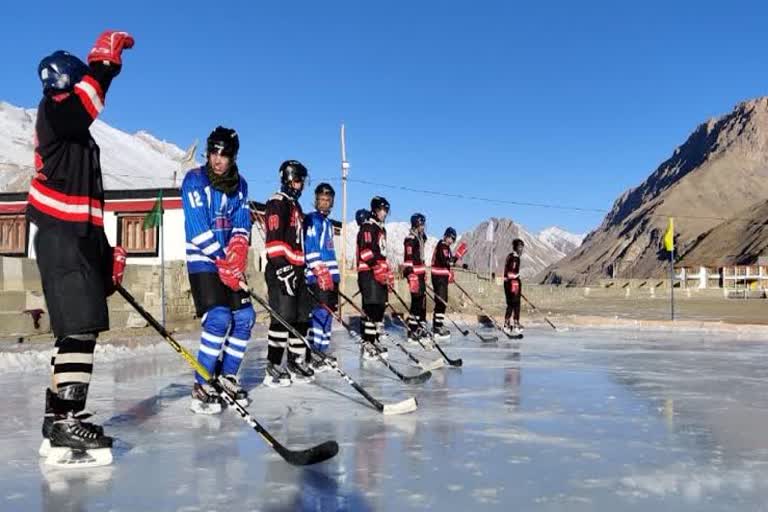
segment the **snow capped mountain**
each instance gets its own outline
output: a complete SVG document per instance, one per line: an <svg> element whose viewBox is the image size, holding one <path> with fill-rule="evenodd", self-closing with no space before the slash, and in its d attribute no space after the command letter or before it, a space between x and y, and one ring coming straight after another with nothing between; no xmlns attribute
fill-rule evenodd
<svg viewBox="0 0 768 512"><path fill-rule="evenodd" d="M556 226L552 226L541 231L537 236L538 240L550 245L559 251L567 255L580 246L586 234L574 234L564 230Z"/></svg>
<svg viewBox="0 0 768 512"><path fill-rule="evenodd" d="M101 162L105 189L126 189L168 187L180 185L184 172L198 164L194 158L194 148L185 151L170 142L162 141L143 131L130 135L96 119L90 130L101 149ZM27 191L30 178L34 175L33 156L33 145L36 110L20 108L5 102L0 102L0 192L12 192Z"/></svg>

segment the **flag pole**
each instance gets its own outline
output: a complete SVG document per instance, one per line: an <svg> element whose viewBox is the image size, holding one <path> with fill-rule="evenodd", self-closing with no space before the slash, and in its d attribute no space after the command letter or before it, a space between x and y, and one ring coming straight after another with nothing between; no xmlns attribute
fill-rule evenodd
<svg viewBox="0 0 768 512"><path fill-rule="evenodd" d="M161 324L165 329L166 323L166 300L165 293L164 264L165 263L164 256L164 245L165 240L164 233L164 224L163 219L164 215L163 200L163 192L161 188L159 196L160 206L159 216L160 240L160 258L161 266L160 270L161 292Z"/></svg>
<svg viewBox="0 0 768 512"><path fill-rule="evenodd" d="M670 296L671 316L671 320L674 321L675 319L674 296L675 273L674 270L674 245L670 253L670 279L671 287Z"/></svg>

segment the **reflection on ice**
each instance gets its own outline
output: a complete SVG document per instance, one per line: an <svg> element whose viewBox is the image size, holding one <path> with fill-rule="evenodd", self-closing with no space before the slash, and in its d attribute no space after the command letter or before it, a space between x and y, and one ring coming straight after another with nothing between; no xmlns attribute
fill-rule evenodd
<svg viewBox="0 0 768 512"><path fill-rule="evenodd" d="M241 378L255 402L248 408L283 444L300 447L335 438L342 448L337 458L307 469L288 466L234 415L196 416L187 411L192 374L171 350L138 349L134 358L121 349L117 358L107 349L98 359L90 406L117 440L113 467L68 472L41 467L36 455L46 374L44 364L36 371L14 371L20 361L36 362L44 356L0 353L1 380L10 413L0 417L0 447L7 463L0 467L0 510L7 511L255 510L471 510L475 508L505 510L746 510L761 507L768 496L768 437L763 426L768 420L768 398L764 393L768 367L768 343L719 339L715 336L575 331L564 333L530 330L522 342L485 343L458 337L443 346L451 357L463 357L465 367L434 370L432 379L421 386L405 386L377 363L360 365L356 350L340 331L334 332L334 342L352 348L338 351L345 369L375 396L388 403L415 394L421 406L411 415L383 417L333 373L321 374L316 384L280 389L263 389L264 347L254 343ZM399 350L390 350L391 361L411 372ZM438 354L417 354L429 361Z"/></svg>

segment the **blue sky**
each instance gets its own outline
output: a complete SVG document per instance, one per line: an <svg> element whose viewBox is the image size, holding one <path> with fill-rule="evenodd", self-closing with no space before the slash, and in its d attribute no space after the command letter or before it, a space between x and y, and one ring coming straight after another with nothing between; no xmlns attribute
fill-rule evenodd
<svg viewBox="0 0 768 512"><path fill-rule="evenodd" d="M184 148L219 124L236 127L241 137L240 166L251 183L252 196L263 200L275 187L277 166L285 159L298 158L309 167L314 181L339 178L339 122L347 123L351 179L511 201L607 210L622 191L643 181L701 121L727 112L738 102L768 92L768 7L765 2L651 1L630 3L613 1L511 2L168 2L135 0L130 2L82 2L66 7L60 2L12 2L4 5L0 49L3 66L0 99L31 108L40 99L35 69L40 57L62 47L84 57L97 34L104 28L126 29L136 35L136 48L126 55L123 73L114 81L102 119L128 132L145 129ZM377 192L391 199L394 220L406 220L415 210L427 214L429 232L440 233L449 224L463 232L490 216L507 216L535 231L553 224L579 233L599 225L602 214L441 197L351 182L350 210L364 206Z"/></svg>

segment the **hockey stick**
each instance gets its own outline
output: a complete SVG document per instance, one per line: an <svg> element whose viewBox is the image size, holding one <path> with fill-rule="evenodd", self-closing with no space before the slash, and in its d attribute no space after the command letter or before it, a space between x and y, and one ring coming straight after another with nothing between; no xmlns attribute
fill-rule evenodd
<svg viewBox="0 0 768 512"><path fill-rule="evenodd" d="M472 297L458 282L454 281L453 284L472 302L475 307L487 317L490 319L495 328L504 334L510 339L518 339L514 336L510 335L506 333L503 329L497 322L494 317L489 314L479 303L475 301Z"/></svg>
<svg viewBox="0 0 768 512"><path fill-rule="evenodd" d="M392 339L391 341L414 363L425 370L432 370L444 367L444 363L442 359L437 359L428 364L424 364L402 345L399 341ZM339 291L339 296L348 303L363 317L367 317L364 311L347 296Z"/></svg>
<svg viewBox="0 0 768 512"><path fill-rule="evenodd" d="M332 458L338 453L339 447L336 441L327 441L311 448L300 450L292 450L287 448L280 443L241 405L230 396L220 382L221 376L212 377L190 352L177 342L171 335L150 313L145 310L127 290L120 285L115 289L172 347L177 352L188 362L191 367L210 383L230 408L234 409L265 441L271 447L287 462L292 465L301 466L316 464Z"/></svg>
<svg viewBox="0 0 768 512"><path fill-rule="evenodd" d="M386 415L402 414L412 412L417 409L417 402L413 397L394 404L384 404L372 396L360 385L355 381L339 367L338 362L313 348L302 334L298 332L295 328L272 308L267 301L250 289L245 283L241 282L241 288L269 312L272 317L280 323L292 334L303 342L313 355L323 360L336 371L345 380L380 412Z"/></svg>
<svg viewBox="0 0 768 512"><path fill-rule="evenodd" d="M434 337L428 334L432 343L438 350L443 357L449 365L456 367L462 366L464 361L460 358L454 360L450 358L446 354L434 338ZM400 295L396 291L393 286L389 286L389 291L396 297L403 307L407 309L407 305ZM420 325L429 333L429 329L426 323L427 322L419 321Z"/></svg>
<svg viewBox="0 0 768 512"><path fill-rule="evenodd" d="M383 357L381 352L377 350L377 359L383 364L402 381L408 384L420 384L427 381L431 378L431 372L427 371L414 376L407 376L398 371L387 359ZM365 341L362 338L349 323L345 322L341 316L332 308L320 300L309 287L307 290L319 305L337 319L337 320L350 334L354 338L358 339L361 343Z"/></svg>
<svg viewBox="0 0 768 512"><path fill-rule="evenodd" d="M427 296L435 303L439 302L447 308L449 307L447 302L443 298L438 296L433 288L429 284L425 282L426 287L428 291ZM452 318L449 318L457 330L462 333L462 335L466 337L470 331L466 329L462 329Z"/></svg>
<svg viewBox="0 0 768 512"><path fill-rule="evenodd" d="M563 332L563 331L554 325L549 319L546 315L545 315L532 303L530 301L525 295L521 293L522 298L526 301L526 302L533 310L533 311L538 313L542 315L545 321L557 332Z"/></svg>
<svg viewBox="0 0 768 512"><path fill-rule="evenodd" d="M476 330L472 329L472 332L483 342L493 342L498 340L498 336L484 336L477 332ZM432 287L427 284L427 289L433 293L433 297L431 297L435 302L438 298L442 304L444 304L447 309L449 307L448 303L442 297L438 296ZM466 337L470 330L465 330L467 331L462 331L462 334ZM457 328L457 329L461 330L457 323L451 319L453 323Z"/></svg>

